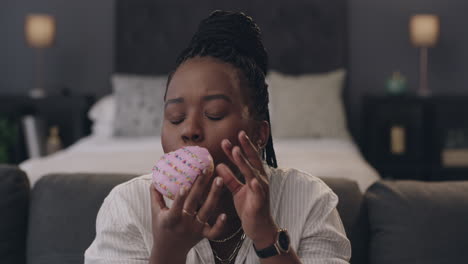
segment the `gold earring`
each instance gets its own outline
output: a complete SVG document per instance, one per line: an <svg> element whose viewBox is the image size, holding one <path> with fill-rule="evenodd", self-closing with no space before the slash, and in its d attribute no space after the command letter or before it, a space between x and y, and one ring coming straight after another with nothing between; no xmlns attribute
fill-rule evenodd
<svg viewBox="0 0 468 264"><path fill-rule="evenodd" d="M258 149L262 149L263 147L263 143L260 139L259 141L258 139L257 144Z"/></svg>

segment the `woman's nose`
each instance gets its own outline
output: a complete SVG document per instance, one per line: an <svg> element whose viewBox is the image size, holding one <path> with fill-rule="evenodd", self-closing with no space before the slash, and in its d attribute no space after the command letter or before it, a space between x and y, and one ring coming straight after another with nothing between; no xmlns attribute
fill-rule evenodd
<svg viewBox="0 0 468 264"><path fill-rule="evenodd" d="M195 118L191 118L185 120L181 137L185 144L186 143L191 142L195 142L195 143L203 141L204 138L202 126L199 120Z"/></svg>

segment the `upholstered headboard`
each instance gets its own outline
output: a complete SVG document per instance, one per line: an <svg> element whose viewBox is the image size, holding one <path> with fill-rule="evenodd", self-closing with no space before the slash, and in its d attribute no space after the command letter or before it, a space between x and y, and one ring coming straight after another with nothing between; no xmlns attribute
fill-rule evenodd
<svg viewBox="0 0 468 264"><path fill-rule="evenodd" d="M263 38L269 57L269 68L292 74L324 72L347 66L347 9L346 0L302 0L286 1L280 0L264 1L242 0L233 1L227 0L202 0L198 1L184 0L161 1L153 0L117 0L116 13L116 72L140 74L165 74L172 70L177 56L188 43L200 21L216 9L242 11L253 17L262 30Z"/></svg>

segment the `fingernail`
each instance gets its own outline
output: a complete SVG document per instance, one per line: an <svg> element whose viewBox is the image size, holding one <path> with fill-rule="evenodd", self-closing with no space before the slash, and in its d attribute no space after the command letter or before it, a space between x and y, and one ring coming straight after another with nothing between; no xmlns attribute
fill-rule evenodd
<svg viewBox="0 0 468 264"><path fill-rule="evenodd" d="M216 180L216 185L219 187L221 187L223 183L223 182L222 178L218 177Z"/></svg>
<svg viewBox="0 0 468 264"><path fill-rule="evenodd" d="M243 133L246 140L247 139L248 141L249 137L246 135L248 134L244 131L240 132Z"/></svg>
<svg viewBox="0 0 468 264"><path fill-rule="evenodd" d="M226 214L223 213L221 216L221 220L224 221L225 221L227 217Z"/></svg>
<svg viewBox="0 0 468 264"><path fill-rule="evenodd" d="M180 196L184 196L185 194L185 186L183 186L181 187L179 193L180 191Z"/></svg>
<svg viewBox="0 0 468 264"><path fill-rule="evenodd" d="M207 174L207 169L203 169L202 174L205 175Z"/></svg>
<svg viewBox="0 0 468 264"><path fill-rule="evenodd" d="M238 147L237 147L234 152L234 154L241 158L242 156L241 149Z"/></svg>
<svg viewBox="0 0 468 264"><path fill-rule="evenodd" d="M233 147L232 146L232 142L231 144L230 140L226 139L226 143L229 148Z"/></svg>

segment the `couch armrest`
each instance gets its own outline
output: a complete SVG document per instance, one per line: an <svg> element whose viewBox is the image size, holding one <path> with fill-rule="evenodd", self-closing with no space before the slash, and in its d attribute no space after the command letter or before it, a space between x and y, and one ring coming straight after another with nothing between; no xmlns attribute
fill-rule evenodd
<svg viewBox="0 0 468 264"><path fill-rule="evenodd" d="M370 241L370 257L371 263L397 263L401 264L410 263L465 263L468 258L468 181L450 182L391 181L380 181L370 187L365 196L368 206L371 232Z"/></svg>
<svg viewBox="0 0 468 264"><path fill-rule="evenodd" d="M28 178L25 173L15 166L4 165L0 165L0 252L0 263L16 263L20 264L25 263L26 241L27 222L30 190Z"/></svg>

